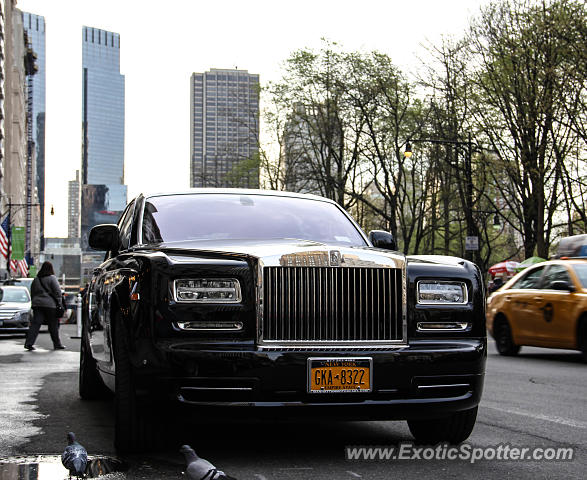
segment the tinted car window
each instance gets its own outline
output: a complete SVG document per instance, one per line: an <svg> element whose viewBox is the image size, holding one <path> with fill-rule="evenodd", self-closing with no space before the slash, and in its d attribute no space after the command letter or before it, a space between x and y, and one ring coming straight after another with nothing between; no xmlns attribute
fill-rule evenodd
<svg viewBox="0 0 587 480"><path fill-rule="evenodd" d="M569 283L571 282L570 278L565 267L561 265L551 265L546 272L543 281L541 289L552 289L552 284L557 281L565 281Z"/></svg>
<svg viewBox="0 0 587 480"><path fill-rule="evenodd" d="M573 265L572 269L573 268L576 274L579 278L580 283L583 287L587 287L587 263L583 265Z"/></svg>
<svg viewBox="0 0 587 480"><path fill-rule="evenodd" d="M540 278L544 270L544 267L539 267L529 272L523 277L516 282L511 288L518 289L531 289L538 288L539 284Z"/></svg>
<svg viewBox="0 0 587 480"><path fill-rule="evenodd" d="M349 246L366 246L365 241L355 226L337 206L326 202L307 199L272 196L229 194L199 194L197 195L173 195L148 198L145 202L143 218L143 243L153 243L189 240L219 240L282 239L286 238L311 240Z"/></svg>

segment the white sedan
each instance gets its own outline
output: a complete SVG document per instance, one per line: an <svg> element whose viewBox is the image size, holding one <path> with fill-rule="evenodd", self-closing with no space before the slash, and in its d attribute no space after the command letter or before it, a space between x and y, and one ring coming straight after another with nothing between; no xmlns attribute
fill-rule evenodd
<svg viewBox="0 0 587 480"><path fill-rule="evenodd" d="M7 286L5 285L0 287L0 334L15 333L27 333L32 315L31 306L31 298L28 289L23 286Z"/></svg>

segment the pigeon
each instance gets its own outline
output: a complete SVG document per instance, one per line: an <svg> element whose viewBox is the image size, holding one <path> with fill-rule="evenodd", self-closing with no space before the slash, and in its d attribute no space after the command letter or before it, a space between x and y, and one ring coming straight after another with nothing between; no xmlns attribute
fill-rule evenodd
<svg viewBox="0 0 587 480"><path fill-rule="evenodd" d="M72 475L76 477L84 477L85 475L88 458L86 449L76 441L75 436L73 432L69 432L67 435L68 445L65 449L61 457L63 466L69 470L69 477L71 480Z"/></svg>
<svg viewBox="0 0 587 480"><path fill-rule="evenodd" d="M228 476L223 472L215 468L215 466L205 459L199 457L189 445L183 445L179 451L184 454L187 465L185 473L186 477L190 480L237 480L232 477Z"/></svg>

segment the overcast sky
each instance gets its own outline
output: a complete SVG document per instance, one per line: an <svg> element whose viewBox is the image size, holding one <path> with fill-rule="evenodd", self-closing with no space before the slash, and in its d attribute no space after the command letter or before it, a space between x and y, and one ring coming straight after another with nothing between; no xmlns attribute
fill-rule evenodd
<svg viewBox="0 0 587 480"><path fill-rule="evenodd" d="M192 72L200 72L215 68L237 68L260 74L261 83L279 78L281 64L296 48L319 47L323 37L341 44L346 49L378 50L389 54L397 65L408 70L418 68L418 57L425 57L421 44L437 40L443 35L461 36L469 20L487 0L351 0L229 0L157 0L18 0L17 7L24 11L44 16L46 23L46 236L67 236L67 181L72 179L81 163L81 34L84 25L116 32L121 35L121 73L126 77L125 178L130 198L139 193L189 188L189 79ZM48 216L52 204L55 210L55 217Z"/></svg>

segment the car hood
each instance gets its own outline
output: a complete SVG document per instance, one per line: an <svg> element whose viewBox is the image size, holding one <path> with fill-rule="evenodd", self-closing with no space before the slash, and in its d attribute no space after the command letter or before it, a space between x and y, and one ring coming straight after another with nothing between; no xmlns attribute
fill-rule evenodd
<svg viewBox="0 0 587 480"><path fill-rule="evenodd" d="M25 303L19 302L0 302L0 310L30 310L31 308L31 303L29 302Z"/></svg>
<svg viewBox="0 0 587 480"><path fill-rule="evenodd" d="M287 266L357 266L368 267L385 266L395 268L402 268L405 264L405 256L400 253L366 246L362 247L351 247L334 244L328 244L314 241L297 239L273 239L269 240L213 240L170 242L157 245L156 249L164 252L172 262L188 262L193 254L241 256L261 260L264 265Z"/></svg>

